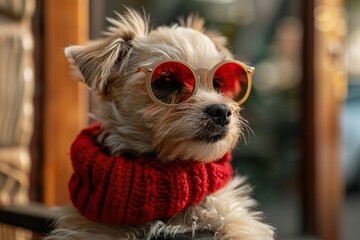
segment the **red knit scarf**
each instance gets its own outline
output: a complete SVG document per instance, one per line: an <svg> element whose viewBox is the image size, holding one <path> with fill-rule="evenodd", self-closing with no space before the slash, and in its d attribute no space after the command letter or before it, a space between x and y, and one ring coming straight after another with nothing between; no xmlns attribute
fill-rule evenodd
<svg viewBox="0 0 360 240"><path fill-rule="evenodd" d="M100 124L98 123L82 131L73 144L71 150L71 156L74 172L70 180L69 189L72 202L81 214L90 220L107 224L124 224L129 225L145 223L157 219L168 219L183 210L200 202L208 195L215 192L224 186L232 176L233 170L230 164L230 153L226 154L223 158L215 162L205 164L189 160L179 160L163 163L154 158L146 157L135 159L126 159L122 157L110 156L103 152L101 148L94 141L100 130Z"/></svg>

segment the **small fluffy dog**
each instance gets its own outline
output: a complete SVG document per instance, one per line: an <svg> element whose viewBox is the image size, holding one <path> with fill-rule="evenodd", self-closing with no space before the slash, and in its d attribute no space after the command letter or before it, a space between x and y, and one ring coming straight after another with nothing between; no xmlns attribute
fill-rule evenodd
<svg viewBox="0 0 360 240"><path fill-rule="evenodd" d="M195 240L197 233L205 230L212 232L214 239L269 240L274 238L274 229L261 221L261 213L253 211L256 202L249 197L250 189L241 177L233 177L226 162L239 137L243 136L248 127L246 121L240 115L241 105L249 95L253 68L235 60L225 46L226 40L220 34L205 30L203 20L193 15L169 27L163 26L150 30L148 18L128 8L126 14L118 15L116 19L108 19L111 24L105 38L82 46L69 46L64 52L89 88L98 92L102 98L102 112L99 117L101 124L92 128L97 134L87 131L78 142L90 140L91 147L72 149L74 170L87 161L97 164L87 166L71 179L70 190L75 207L63 208L56 228L47 239L150 239L160 237L173 237L178 234L189 233ZM133 189L148 183L151 190L135 199ZM118 201L128 195L142 204L135 204L130 200ZM80 188L90 179L92 185L84 191ZM137 161L141 163L128 169L126 164L132 164ZM125 180L127 185L111 185ZM193 168L202 169L190 176ZM143 173L141 180L132 176ZM167 201L160 202L160 197L165 197ZM109 174L97 176L103 171ZM98 188L94 185L107 183ZM176 184L188 180L181 186ZM190 193L183 198L183 192ZM83 154L88 160L82 161ZM178 178L178 170L182 175ZM175 183L170 182L176 177ZM156 164L156 169L150 166ZM156 208L150 208L157 203Z"/></svg>

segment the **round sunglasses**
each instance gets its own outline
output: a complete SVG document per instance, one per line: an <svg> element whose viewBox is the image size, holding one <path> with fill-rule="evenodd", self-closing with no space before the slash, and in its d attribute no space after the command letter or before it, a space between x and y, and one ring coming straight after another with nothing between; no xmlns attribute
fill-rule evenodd
<svg viewBox="0 0 360 240"><path fill-rule="evenodd" d="M231 98L239 104L244 103L249 96L252 82L251 78L255 68L246 65L237 61L222 61L211 69L200 68L196 69L187 63L179 60L166 60L149 65L140 67L134 70L125 73L121 77L129 76L138 72L142 72L145 74L147 91L149 95L154 102L167 107L179 105L196 93L199 87L201 76L206 76L206 83L208 88L223 94L225 96Z"/></svg>

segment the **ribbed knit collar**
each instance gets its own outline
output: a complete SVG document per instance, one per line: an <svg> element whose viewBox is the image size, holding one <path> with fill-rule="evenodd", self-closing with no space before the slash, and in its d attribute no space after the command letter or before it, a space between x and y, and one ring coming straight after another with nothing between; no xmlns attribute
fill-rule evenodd
<svg viewBox="0 0 360 240"><path fill-rule="evenodd" d="M122 157L110 156L103 152L100 147L96 144L95 140L100 130L100 124L96 123L83 130L75 140L71 148L71 158L74 171L69 183L69 189L72 202L81 214L90 220L107 224L130 225L142 224L157 219L166 220L183 210L200 202L208 195L215 192L223 187L233 175L233 170L230 164L231 154L228 153L218 161L204 164L190 160L179 160L163 163L152 157L146 157L134 159L126 159Z"/></svg>

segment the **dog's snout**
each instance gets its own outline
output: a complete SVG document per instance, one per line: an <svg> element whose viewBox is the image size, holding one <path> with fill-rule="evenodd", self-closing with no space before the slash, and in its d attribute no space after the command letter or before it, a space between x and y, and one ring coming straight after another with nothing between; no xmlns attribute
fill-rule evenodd
<svg viewBox="0 0 360 240"><path fill-rule="evenodd" d="M206 108L205 111L213 120L216 124L218 124L222 126L228 125L230 122L231 113L231 109L226 105L222 104L213 104L215 105L211 105Z"/></svg>

